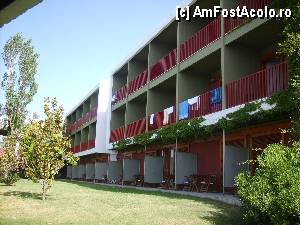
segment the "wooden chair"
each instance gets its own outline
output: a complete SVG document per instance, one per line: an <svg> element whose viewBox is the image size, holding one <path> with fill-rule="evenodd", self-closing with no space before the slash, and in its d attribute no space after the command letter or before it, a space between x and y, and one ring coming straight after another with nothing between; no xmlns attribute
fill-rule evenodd
<svg viewBox="0 0 300 225"><path fill-rule="evenodd" d="M164 176L164 178L161 184L162 187L166 189L174 189L175 187L175 183L174 176L172 175L168 176Z"/></svg>
<svg viewBox="0 0 300 225"><path fill-rule="evenodd" d="M192 176L191 175L189 176L185 176L186 179L183 184L183 190L187 191L191 191L192 187Z"/></svg>
<svg viewBox="0 0 300 225"><path fill-rule="evenodd" d="M207 175L201 175L199 179L200 192L207 192L208 190L209 184Z"/></svg>
<svg viewBox="0 0 300 225"><path fill-rule="evenodd" d="M214 191L215 191L216 183L216 175L214 174L209 174L211 175L206 175L202 176L202 177L199 183L200 183L200 192L208 192L210 187L214 187Z"/></svg>
<svg viewBox="0 0 300 225"><path fill-rule="evenodd" d="M215 174L210 174L209 177L209 186L210 190L216 192L216 183L217 179Z"/></svg>
<svg viewBox="0 0 300 225"><path fill-rule="evenodd" d="M135 186L139 186L143 187L144 181L144 176L142 175L135 175L135 180L134 184Z"/></svg>

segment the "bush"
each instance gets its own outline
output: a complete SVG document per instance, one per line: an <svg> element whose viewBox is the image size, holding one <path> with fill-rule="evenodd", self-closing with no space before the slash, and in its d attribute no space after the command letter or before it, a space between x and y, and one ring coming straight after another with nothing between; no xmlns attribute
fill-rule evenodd
<svg viewBox="0 0 300 225"><path fill-rule="evenodd" d="M5 177L1 177L0 180L1 183L5 183L5 184L10 186L17 182L20 178L18 174L15 172L12 172L8 173Z"/></svg>
<svg viewBox="0 0 300 225"><path fill-rule="evenodd" d="M251 174L239 174L236 178L238 193L243 203L244 217L247 223L252 224L256 224L293 225L300 225L300 142L295 142L291 147L287 147L280 144L275 144L269 145L257 159L258 167L254 176L249 175Z"/></svg>

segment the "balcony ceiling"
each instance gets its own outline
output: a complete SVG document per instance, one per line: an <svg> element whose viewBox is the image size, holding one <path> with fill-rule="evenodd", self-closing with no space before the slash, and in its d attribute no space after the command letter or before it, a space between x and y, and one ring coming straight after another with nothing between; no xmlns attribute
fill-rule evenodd
<svg viewBox="0 0 300 225"><path fill-rule="evenodd" d="M139 103L146 104L147 100L147 93L145 93L140 95L139 95L135 98L130 101L130 103Z"/></svg>
<svg viewBox="0 0 300 225"><path fill-rule="evenodd" d="M280 33L282 32L283 28L281 21L275 20L269 20L269 21L261 26L260 26L254 30L246 34L237 40L234 44L238 45L242 45L249 48L257 50L259 50L266 47L266 46L270 46L273 43L277 43L280 39Z"/></svg>
<svg viewBox="0 0 300 225"><path fill-rule="evenodd" d="M1 27L5 24L9 23L9 22L17 17L23 13L27 10L40 3L43 0L1 0L0 3L0 27Z"/></svg>
<svg viewBox="0 0 300 225"><path fill-rule="evenodd" d="M220 1L218 0L198 0L196 1L195 2L195 3L191 5L191 9L195 9L196 6L200 6L198 7L205 9L213 8L215 6L220 5Z"/></svg>
<svg viewBox="0 0 300 225"><path fill-rule="evenodd" d="M204 74L210 74L221 69L221 51L219 50L217 51L194 64L188 68L187 68L186 72L189 72L195 74L203 73Z"/></svg>

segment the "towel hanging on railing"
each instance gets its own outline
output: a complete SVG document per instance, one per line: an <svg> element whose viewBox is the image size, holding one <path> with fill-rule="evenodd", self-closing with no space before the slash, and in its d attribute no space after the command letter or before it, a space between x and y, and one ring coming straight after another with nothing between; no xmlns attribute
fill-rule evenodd
<svg viewBox="0 0 300 225"><path fill-rule="evenodd" d="M189 103L188 105L188 100L184 101L179 104L179 120L187 119L188 117L188 109Z"/></svg>
<svg viewBox="0 0 300 225"><path fill-rule="evenodd" d="M221 102L222 95L221 93L221 89L220 87L215 89L214 89L210 91L211 99L211 104L216 104Z"/></svg>

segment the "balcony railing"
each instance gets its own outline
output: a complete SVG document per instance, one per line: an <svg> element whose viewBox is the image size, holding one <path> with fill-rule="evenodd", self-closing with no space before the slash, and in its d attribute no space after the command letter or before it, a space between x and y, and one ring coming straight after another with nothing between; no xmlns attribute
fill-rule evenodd
<svg viewBox="0 0 300 225"><path fill-rule="evenodd" d="M81 147L80 151L84 151L89 149L89 142L83 142L85 143L81 143Z"/></svg>
<svg viewBox="0 0 300 225"><path fill-rule="evenodd" d="M146 70L140 74L133 80L129 82L128 87L128 95L131 94L147 84L148 74L148 70Z"/></svg>
<svg viewBox="0 0 300 225"><path fill-rule="evenodd" d="M272 0L241 0L234 8L240 7L238 8L242 9L244 5L245 6L246 6L248 10L251 9L255 9L255 10L259 9L263 9L266 6L270 5L272 2ZM227 33L231 31L241 25L249 19L247 18L237 18L227 17L226 19L225 17L224 25L225 33Z"/></svg>
<svg viewBox="0 0 300 225"><path fill-rule="evenodd" d="M91 140L88 141L89 149L95 148L95 139Z"/></svg>
<svg viewBox="0 0 300 225"><path fill-rule="evenodd" d="M278 92L283 91L288 89L288 66L286 61L281 63L277 64L265 69L259 71L253 74L244 77L238 80L230 82L226 85L227 101L227 106L228 108L245 103L260 99L265 97L269 97L273 94Z"/></svg>
<svg viewBox="0 0 300 225"><path fill-rule="evenodd" d="M88 150L94 148L95 148L95 139L91 140L90 140L77 145L73 148L71 148L71 149L73 153L77 153Z"/></svg>
<svg viewBox="0 0 300 225"><path fill-rule="evenodd" d="M174 49L167 55L162 58L155 64L150 68L150 80L152 80L158 77L164 73L171 69L175 66L176 66L176 63L177 49Z"/></svg>
<svg viewBox="0 0 300 225"><path fill-rule="evenodd" d="M88 112L80 118L75 122L67 127L66 130L67 133L71 133L75 131L82 126L89 122L93 120L97 117L97 107L95 107L89 112Z"/></svg>
<svg viewBox="0 0 300 225"><path fill-rule="evenodd" d="M127 85L124 86L119 89L113 94L113 98L112 103L114 104L126 98L127 96Z"/></svg>
<svg viewBox="0 0 300 225"><path fill-rule="evenodd" d="M81 145L79 144L75 146L75 153L77 153L81 151Z"/></svg>
<svg viewBox="0 0 300 225"><path fill-rule="evenodd" d="M146 129L146 118L143 118L139 120L132 123L128 125L127 124L126 134L126 138L131 137L144 133Z"/></svg>
<svg viewBox="0 0 300 225"><path fill-rule="evenodd" d="M149 131L158 129L164 126L172 124L176 122L176 108L174 105L173 108L172 113L170 113L169 114L168 109L162 110L164 111L157 112L152 115L149 116L148 121L148 129ZM171 108L170 106L169 110Z"/></svg>
<svg viewBox="0 0 300 225"><path fill-rule="evenodd" d="M116 142L125 138L125 126L121 126L123 127L120 127L116 129L111 131L110 138L110 143Z"/></svg>
<svg viewBox="0 0 300 225"><path fill-rule="evenodd" d="M196 97L195 102L191 103L189 103L188 104L189 100L187 100L187 104L188 112L186 116L185 116L183 111L187 110L185 109L179 108L179 118L182 119L190 119L198 117L203 116L222 110L222 92L221 87L219 87L214 89Z"/></svg>
<svg viewBox="0 0 300 225"><path fill-rule="evenodd" d="M184 60L199 50L205 47L219 38L220 38L221 34L221 20L219 16L218 18L214 20L200 30L194 34L185 42L180 46L180 61Z"/></svg>

